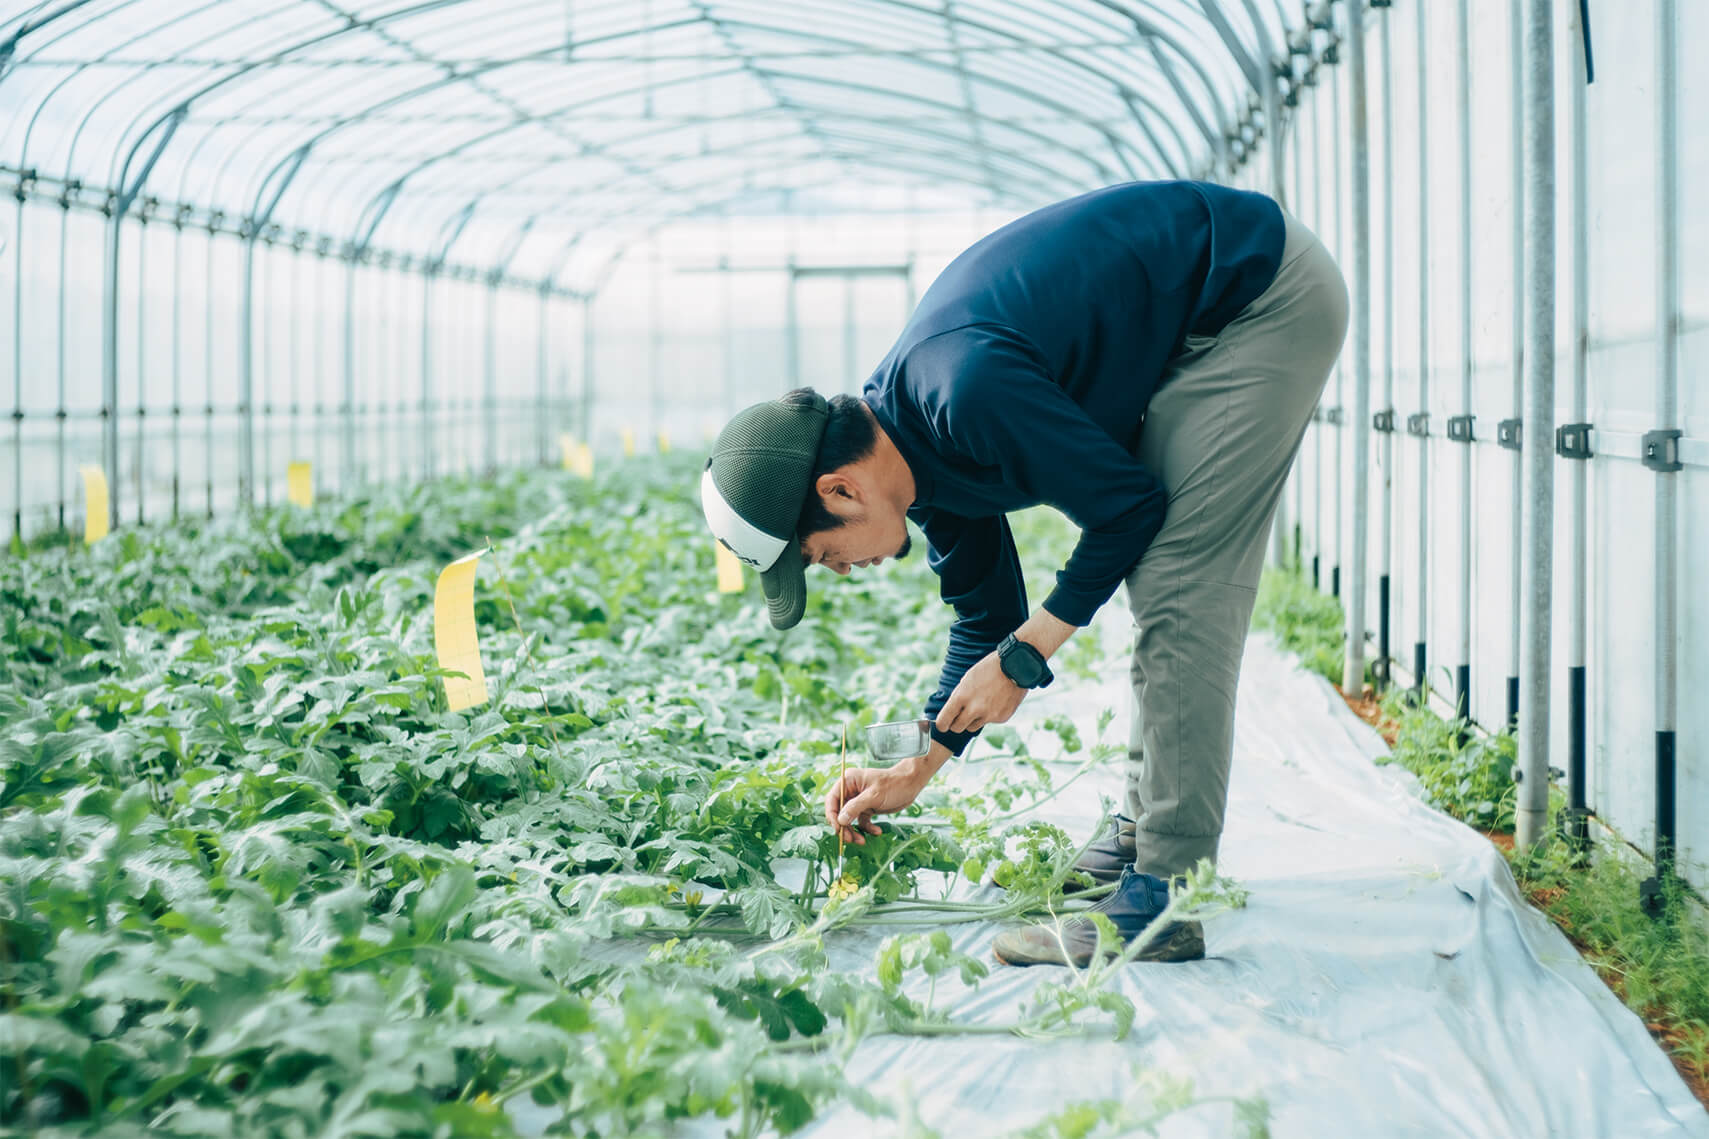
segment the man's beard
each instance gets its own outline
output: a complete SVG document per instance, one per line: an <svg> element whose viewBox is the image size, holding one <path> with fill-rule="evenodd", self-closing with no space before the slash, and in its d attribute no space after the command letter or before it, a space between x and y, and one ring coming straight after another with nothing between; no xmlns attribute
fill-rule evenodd
<svg viewBox="0 0 1709 1139"><path fill-rule="evenodd" d="M905 532L903 542L897 552L893 555L893 559L898 560L905 558L909 553L911 549L911 535Z"/></svg>

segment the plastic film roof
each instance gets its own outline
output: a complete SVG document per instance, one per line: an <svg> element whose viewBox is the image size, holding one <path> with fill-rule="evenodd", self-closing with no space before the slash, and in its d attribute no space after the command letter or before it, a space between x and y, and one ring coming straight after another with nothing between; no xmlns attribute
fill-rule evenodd
<svg viewBox="0 0 1709 1139"><path fill-rule="evenodd" d="M555 281L591 247L614 247L670 220L700 215L883 208L1028 207L1105 183L1224 170L1254 137L1259 87L1286 70L1288 29L1278 0L788 0L39 0L0 18L0 165L37 180L80 183L82 193L139 190L138 209L207 208L280 235L389 249Z"/></svg>

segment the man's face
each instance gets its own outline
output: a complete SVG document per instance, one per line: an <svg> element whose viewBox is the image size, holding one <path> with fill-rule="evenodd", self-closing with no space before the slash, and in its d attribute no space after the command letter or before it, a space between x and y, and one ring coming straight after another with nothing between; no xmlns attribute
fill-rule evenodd
<svg viewBox="0 0 1709 1139"><path fill-rule="evenodd" d="M845 576L854 568L881 564L886 559L906 557L911 545L904 514L878 506L853 513L844 513L840 499L827 499L827 507L845 521L841 527L811 535L800 543L805 565L822 565Z"/></svg>

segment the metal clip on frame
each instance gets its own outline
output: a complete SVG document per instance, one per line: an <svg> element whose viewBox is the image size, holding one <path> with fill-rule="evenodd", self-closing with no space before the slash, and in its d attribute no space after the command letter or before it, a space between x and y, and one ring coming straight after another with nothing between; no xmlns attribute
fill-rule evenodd
<svg viewBox="0 0 1709 1139"><path fill-rule="evenodd" d="M1395 413L1393 409L1386 409L1374 413L1372 419L1372 430L1379 433L1393 433L1395 429Z"/></svg>
<svg viewBox="0 0 1709 1139"><path fill-rule="evenodd" d="M1430 436L1429 421L1430 417L1428 412L1419 412L1408 416L1405 424L1407 434L1416 437L1425 438Z"/></svg>
<svg viewBox="0 0 1709 1139"><path fill-rule="evenodd" d="M1684 467L1679 454L1679 443L1683 433L1679 428L1658 430L1645 433L1642 438L1642 462L1645 467L1660 472L1678 472Z"/></svg>
<svg viewBox="0 0 1709 1139"><path fill-rule="evenodd" d="M1585 422L1563 424L1557 427L1556 436L1556 452L1559 457L1580 460L1589 460L1593 454L1590 436L1592 424Z"/></svg>
<svg viewBox="0 0 1709 1139"><path fill-rule="evenodd" d="M1497 441L1499 446L1505 449L1517 451L1522 450L1522 420L1517 418L1500 420L1497 426Z"/></svg>
<svg viewBox="0 0 1709 1139"><path fill-rule="evenodd" d="M1450 417L1447 422L1447 437L1450 441L1469 444L1474 441L1473 423L1475 416L1469 414Z"/></svg>

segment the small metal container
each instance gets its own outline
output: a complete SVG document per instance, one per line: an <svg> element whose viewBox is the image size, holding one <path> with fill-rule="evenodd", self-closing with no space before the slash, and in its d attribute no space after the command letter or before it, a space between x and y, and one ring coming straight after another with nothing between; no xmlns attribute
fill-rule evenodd
<svg viewBox="0 0 1709 1139"><path fill-rule="evenodd" d="M917 719L875 724L867 727L867 737L870 754L877 760L891 762L924 756L930 749L932 720Z"/></svg>

